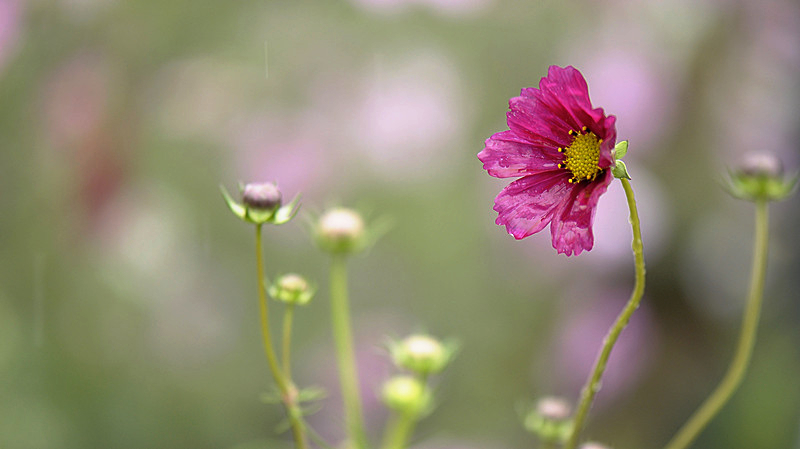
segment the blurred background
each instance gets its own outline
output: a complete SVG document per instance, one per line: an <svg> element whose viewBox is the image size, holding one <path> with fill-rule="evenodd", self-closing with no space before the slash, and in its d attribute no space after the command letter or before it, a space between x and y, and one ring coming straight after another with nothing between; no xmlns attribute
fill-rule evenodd
<svg viewBox="0 0 800 449"><path fill-rule="evenodd" d="M387 339L422 330L461 341L459 357L437 381L437 410L418 427L417 448L536 448L522 427L518 409L549 393L576 399L604 333L628 297L634 279L627 211L619 182L602 198L596 217L594 251L570 258L555 254L547 232L517 242L494 223L493 198L508 181L488 177L475 156L492 133L504 130L507 101L523 87L536 86L550 64L577 66L587 78L593 103L618 117L619 137L631 140L627 161L642 214L648 282L644 301L615 351L585 435L618 448L661 448L723 375L736 340L751 256L753 205L729 198L720 187L721 174L750 150L776 152L790 170L797 170L800 153L800 6L796 0L605 1L399 0L198 2L185 0L0 0L0 409L0 448L289 448L287 436L275 433L283 411L258 399L271 385L260 342L251 227L234 218L221 200L219 184L235 192L238 181L277 181L286 199L303 192L301 219L264 230L268 277L294 270L309 275L321 288L315 301L296 315L296 376L301 385L321 385L331 392L312 421L332 441L341 438L341 417L328 319L326 257L315 249L306 224L331 204L358 208L372 220L389 217L395 225L368 255L351 260L351 296L366 411L374 441L386 416L375 395L392 370L382 346ZM770 265L762 324L752 366L741 389L694 446L712 448L800 448L799 197L772 206Z"/></svg>

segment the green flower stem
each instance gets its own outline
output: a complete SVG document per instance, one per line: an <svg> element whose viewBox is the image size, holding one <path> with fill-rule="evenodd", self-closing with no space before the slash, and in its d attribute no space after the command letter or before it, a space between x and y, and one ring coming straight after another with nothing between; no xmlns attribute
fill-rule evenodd
<svg viewBox="0 0 800 449"><path fill-rule="evenodd" d="M632 315L639 305L644 291L645 281L645 264L643 254L640 223L633 191L629 180L622 178L621 180L626 196L630 212L630 220L633 236L632 246L635 262L635 285L629 300L604 339L602 347L590 376L582 390L581 397L575 416L572 430L564 448L573 449L577 446L580 433L584 424L595 395L600 389L601 379L611 352L621 332L627 325Z"/></svg>
<svg viewBox="0 0 800 449"><path fill-rule="evenodd" d="M281 393L287 416L290 421L293 435L298 449L306 449L307 445L302 420L302 414L297 403L297 390L291 382L289 378L285 378L279 367L272 343L269 326L269 312L265 289L263 284L264 276L264 269L261 230L262 224L256 224L256 256L261 328L265 352L272 375Z"/></svg>
<svg viewBox="0 0 800 449"><path fill-rule="evenodd" d="M763 200L756 201L756 211L754 249L749 292L746 309L743 317L738 345L732 362L727 372L721 382L713 392L665 447L667 449L682 449L688 447L692 442L727 402L740 385L750 361L756 337L763 295L764 284L766 272L768 245L768 214L767 201Z"/></svg>
<svg viewBox="0 0 800 449"><path fill-rule="evenodd" d="M417 420L415 414L409 413L395 412L392 416L386 430L382 446L382 449L405 449L408 440L412 433Z"/></svg>
<svg viewBox="0 0 800 449"><path fill-rule="evenodd" d="M292 328L295 305L293 304L287 304L285 309L283 322L282 351L282 365L284 372L285 379L291 379L291 346Z"/></svg>
<svg viewBox="0 0 800 449"><path fill-rule="evenodd" d="M337 356L341 388L344 405L346 427L348 436L356 449L365 449L367 445L364 429L359 387L350 321L347 280L346 256L342 254L333 254L331 263L330 278L331 321Z"/></svg>

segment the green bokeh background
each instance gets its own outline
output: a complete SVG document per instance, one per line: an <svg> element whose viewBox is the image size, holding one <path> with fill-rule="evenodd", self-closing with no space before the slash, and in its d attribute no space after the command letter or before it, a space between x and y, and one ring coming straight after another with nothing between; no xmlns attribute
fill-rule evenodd
<svg viewBox="0 0 800 449"><path fill-rule="evenodd" d="M0 1L0 387L0 448L226 448L289 447L287 436L275 433L283 412L258 400L270 386L258 325L251 229L226 210L217 187L258 178L277 181L287 198L303 190L303 213L289 225L265 230L268 273L303 272L319 284L320 294L296 319L296 374L300 385L325 385L332 394L312 421L334 441L341 423L327 313L326 257L314 248L306 225L330 204L356 207L373 220L391 219L393 227L367 255L351 260L351 297L371 433L377 442L384 415L374 396L390 371L382 346L386 339L421 330L460 341L459 357L437 381L437 410L418 427L418 447L499 448L537 447L522 427L518 409L548 393L575 399L584 372L574 364L589 363L601 341L587 329L605 329L627 296L633 278L624 208L597 227L597 251L569 259L554 253L546 233L516 242L493 222L492 199L506 182L487 177L475 155L489 135L504 129L507 100L545 75L549 64L574 64L586 75L595 104L619 115L620 137L632 139L627 160L644 212L648 283L644 304L609 375L622 379L602 389L585 434L617 448L660 448L721 377L735 342L751 252L752 206L724 195L719 174L752 149L774 152L795 171L800 147L800 6L793 0L688 2L451 0L206 2L138 0ZM800 297L797 278L800 216L797 197L771 206L773 235L763 323L751 368L740 391L694 446L712 448L800 448ZM601 232L617 235L614 246L601 250ZM580 343L589 356L564 341Z"/></svg>

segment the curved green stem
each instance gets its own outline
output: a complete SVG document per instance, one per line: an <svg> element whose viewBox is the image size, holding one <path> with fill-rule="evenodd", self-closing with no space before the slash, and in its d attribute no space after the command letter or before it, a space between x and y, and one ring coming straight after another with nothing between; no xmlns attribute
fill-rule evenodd
<svg viewBox="0 0 800 449"><path fill-rule="evenodd" d="M626 196L630 212L630 220L633 236L632 246L635 262L635 286L628 302L610 329L603 341L603 345L588 380L582 390L581 398L576 411L572 431L565 445L565 449L574 449L577 445L579 436L596 393L600 390L601 379L611 352L621 332L627 325L632 315L639 305L644 291L645 281L645 268L640 223L633 190L628 179L621 179Z"/></svg>
<svg viewBox="0 0 800 449"><path fill-rule="evenodd" d="M261 230L261 224L255 224L256 236L256 257L261 326L264 348L271 373L281 393L287 416L290 421L294 438L298 449L305 449L307 445L303 428L301 412L297 403L297 390L288 378L284 376L279 367L273 347L269 326L269 313L267 297L263 283L264 277L264 269Z"/></svg>
<svg viewBox="0 0 800 449"><path fill-rule="evenodd" d="M347 433L352 443L356 449L365 449L367 445L364 429L359 387L350 321L347 278L346 256L341 254L334 254L331 261L330 278L331 321L338 362L340 382L343 400Z"/></svg>
<svg viewBox="0 0 800 449"><path fill-rule="evenodd" d="M692 442L727 402L741 383L751 358L756 337L762 301L766 270L768 246L768 210L766 201L761 200L756 202L756 213L754 249L749 291L746 309L743 317L738 345L732 362L727 372L718 386L713 392L665 447L667 449L683 449L689 446Z"/></svg>
<svg viewBox="0 0 800 449"><path fill-rule="evenodd" d="M282 363L285 379L291 379L291 346L292 328L295 305L293 304L287 304L284 313L282 343L283 346L282 351Z"/></svg>
<svg viewBox="0 0 800 449"><path fill-rule="evenodd" d="M416 415L412 413L394 413L388 425L381 448L384 449L405 449L408 440L412 433L416 422Z"/></svg>

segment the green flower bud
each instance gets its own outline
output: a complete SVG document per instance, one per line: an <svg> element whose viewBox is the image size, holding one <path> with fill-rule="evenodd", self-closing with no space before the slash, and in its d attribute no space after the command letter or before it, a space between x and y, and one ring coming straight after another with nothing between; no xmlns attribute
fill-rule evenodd
<svg viewBox="0 0 800 449"><path fill-rule="evenodd" d="M384 384L382 391L382 398L387 407L400 413L419 416L427 410L430 404L430 393L427 387L419 380L411 376L397 376L392 378Z"/></svg>
<svg viewBox="0 0 800 449"><path fill-rule="evenodd" d="M310 301L316 292L314 288L310 286L307 280L298 274L290 273L278 277L268 288L268 294L274 299L292 305L305 305Z"/></svg>
<svg viewBox="0 0 800 449"><path fill-rule="evenodd" d="M524 424L526 429L537 436L543 441L552 443L556 443L565 441L572 429L571 409L570 405L566 400L556 397L544 397L538 401L534 409L529 412L525 419Z"/></svg>
<svg viewBox="0 0 800 449"><path fill-rule="evenodd" d="M399 367L407 369L417 374L424 376L437 373L443 370L452 357L453 352L453 348L444 346L442 343L432 337L425 335L412 335L399 342L392 342L389 347L394 364Z"/></svg>
<svg viewBox="0 0 800 449"><path fill-rule="evenodd" d="M256 224L272 223L277 225L286 223L294 217L298 211L299 195L288 204L281 206L282 196L276 185L272 183L251 183L242 187L242 203L235 201L223 186L219 186L224 199L229 208L238 218L249 223Z"/></svg>
<svg viewBox="0 0 800 449"><path fill-rule="evenodd" d="M364 221L358 213L350 209L342 208L337 208L324 213L320 218L316 228L316 238L319 245L322 249L334 253L349 253L358 252L366 246L367 240Z"/></svg>
<svg viewBox="0 0 800 449"><path fill-rule="evenodd" d="M727 185L729 191L733 196L750 201L776 201L783 200L795 191L798 179L797 175L789 178L785 176L782 164L774 155L763 153L755 153L747 156L737 169L729 173L729 179Z"/></svg>

